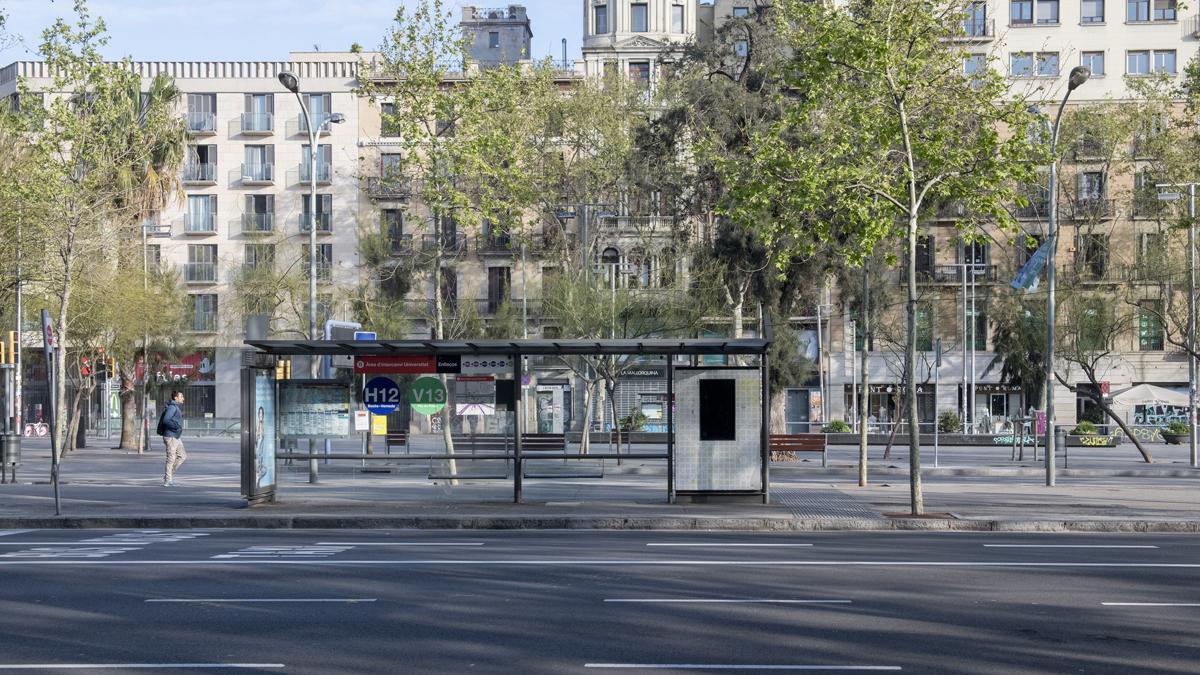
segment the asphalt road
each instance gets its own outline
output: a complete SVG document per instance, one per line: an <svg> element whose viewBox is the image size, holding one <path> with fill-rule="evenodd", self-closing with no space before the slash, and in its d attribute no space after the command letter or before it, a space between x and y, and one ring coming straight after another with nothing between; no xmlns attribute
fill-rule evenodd
<svg viewBox="0 0 1200 675"><path fill-rule="evenodd" d="M554 531L37 531L0 531L0 670L87 672L206 671L325 673L459 672L563 673L844 671L867 670L933 673L1196 672L1200 651L1200 543L1194 535L985 534L848 532L788 534L761 533Z"/></svg>

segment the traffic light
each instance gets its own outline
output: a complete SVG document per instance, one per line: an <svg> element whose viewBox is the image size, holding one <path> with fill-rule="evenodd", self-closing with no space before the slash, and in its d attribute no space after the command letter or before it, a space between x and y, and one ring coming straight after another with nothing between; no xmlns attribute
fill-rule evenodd
<svg viewBox="0 0 1200 675"><path fill-rule="evenodd" d="M15 364L16 362L18 332L14 330L8 332L8 349L7 349L9 361L7 362Z"/></svg>
<svg viewBox="0 0 1200 675"><path fill-rule="evenodd" d="M0 341L0 364L7 364L10 362L7 355L6 345Z"/></svg>
<svg viewBox="0 0 1200 675"><path fill-rule="evenodd" d="M276 370L276 379L280 380L291 379L291 359L281 359L277 361Z"/></svg>
<svg viewBox="0 0 1200 675"><path fill-rule="evenodd" d="M110 378L115 378L118 374L116 361L114 356L109 356L108 359L109 363L108 372Z"/></svg>
<svg viewBox="0 0 1200 675"><path fill-rule="evenodd" d="M89 365L89 361L87 357L82 357L81 362L81 375L86 377L91 374L90 366Z"/></svg>

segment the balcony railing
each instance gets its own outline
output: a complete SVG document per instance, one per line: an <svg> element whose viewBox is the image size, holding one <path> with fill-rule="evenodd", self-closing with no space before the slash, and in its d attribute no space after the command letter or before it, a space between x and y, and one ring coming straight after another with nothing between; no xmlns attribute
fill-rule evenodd
<svg viewBox="0 0 1200 675"><path fill-rule="evenodd" d="M319 282L329 282L331 279L332 265L318 258L316 269L316 277ZM305 279L309 278L309 274L310 268L306 257L303 261L303 275Z"/></svg>
<svg viewBox="0 0 1200 675"><path fill-rule="evenodd" d="M972 40L990 39L995 37L995 20L984 18L970 18L963 21L963 32L959 39Z"/></svg>
<svg viewBox="0 0 1200 675"><path fill-rule="evenodd" d="M934 283L961 284L963 280L964 268L968 271L967 281L974 280L975 283L994 283L997 278L997 266L990 264L976 264L965 267L961 265L936 265L929 268L917 270L917 282L922 283ZM901 281L907 281L907 270L901 268Z"/></svg>
<svg viewBox="0 0 1200 675"><path fill-rule="evenodd" d="M243 234L268 234L274 232L275 218L273 213L248 213L242 215L241 222L241 230Z"/></svg>
<svg viewBox="0 0 1200 675"><path fill-rule="evenodd" d="M410 255L414 252L413 239L411 235L398 235L389 237L389 246L391 255L397 257L406 255Z"/></svg>
<svg viewBox="0 0 1200 675"><path fill-rule="evenodd" d="M268 163L255 163L251 164L242 164L240 179L243 184L270 184L274 182L273 169L273 165Z"/></svg>
<svg viewBox="0 0 1200 675"><path fill-rule="evenodd" d="M510 256L520 253L520 244L514 241L508 236L488 236L476 238L476 249L478 253L485 255L501 255Z"/></svg>
<svg viewBox="0 0 1200 675"><path fill-rule="evenodd" d="M322 212L317 214L317 233L331 233L331 213ZM301 232L305 233L309 232L311 226L312 218L311 214L307 213L302 213L298 215L299 221L299 228Z"/></svg>
<svg viewBox="0 0 1200 675"><path fill-rule="evenodd" d="M198 183L215 183L216 164L209 162L190 162L185 164L182 176L182 182L187 183L195 184Z"/></svg>
<svg viewBox="0 0 1200 675"><path fill-rule="evenodd" d="M240 122L241 124L241 132L245 134L269 134L273 132L273 115L270 113L255 113L245 112L241 114Z"/></svg>
<svg viewBox="0 0 1200 675"><path fill-rule="evenodd" d="M443 234L423 237L422 242L422 247L425 252L433 252L440 249L444 255L454 255L466 252L469 243L467 237L461 234Z"/></svg>
<svg viewBox="0 0 1200 675"><path fill-rule="evenodd" d="M324 136L330 132L332 113L310 113L314 124L319 134ZM307 118L301 113L298 118L298 128L301 133L309 133L309 128L307 122Z"/></svg>
<svg viewBox="0 0 1200 675"><path fill-rule="evenodd" d="M185 264L185 279L186 283L197 284L207 284L216 283L217 278L216 271L216 263L210 262L191 262Z"/></svg>
<svg viewBox="0 0 1200 675"><path fill-rule="evenodd" d="M217 324L217 318L215 312L205 312L201 313L195 313L192 318L191 329L194 332L211 333L216 332Z"/></svg>
<svg viewBox="0 0 1200 675"><path fill-rule="evenodd" d="M411 187L409 181L405 178L397 176L391 177L369 177L367 183L367 190L369 198L378 199L404 199L409 197L411 193Z"/></svg>
<svg viewBox="0 0 1200 675"><path fill-rule="evenodd" d="M332 167L330 163L326 162L318 162L316 169L316 182L319 184L329 184L332 180ZM299 167L299 181L303 183L311 182L311 164L308 162L302 162Z"/></svg>
<svg viewBox="0 0 1200 675"><path fill-rule="evenodd" d="M1040 200L1032 200L1026 205L1013 208L1013 216L1020 219L1047 219L1049 212L1049 206L1048 201Z"/></svg>
<svg viewBox="0 0 1200 675"><path fill-rule="evenodd" d="M533 254L538 255L559 253L568 250L576 250L576 234L553 231L543 233L542 235L533 239L530 246L530 250Z"/></svg>
<svg viewBox="0 0 1200 675"><path fill-rule="evenodd" d="M1065 215L1069 219L1080 221L1094 221L1114 217L1116 210L1114 199L1096 198L1072 199Z"/></svg>
<svg viewBox="0 0 1200 675"><path fill-rule="evenodd" d="M215 225L216 219L214 213L189 213L184 215L184 230L185 234L210 234L215 233L216 229Z"/></svg>
<svg viewBox="0 0 1200 675"><path fill-rule="evenodd" d="M211 134L215 133L215 113L209 112L189 112L186 117L187 123L187 130L193 134Z"/></svg>
<svg viewBox="0 0 1200 675"><path fill-rule="evenodd" d="M1132 215L1136 218L1155 218L1168 214L1170 207L1170 202L1166 202L1158 199L1156 195L1150 195L1148 196L1137 196L1132 199L1131 209Z"/></svg>
<svg viewBox="0 0 1200 675"><path fill-rule="evenodd" d="M605 215L598 218L598 224L602 229L619 230L629 230L643 232L659 232L666 233L671 231L675 226L676 220L673 216L649 215L641 216L619 215Z"/></svg>

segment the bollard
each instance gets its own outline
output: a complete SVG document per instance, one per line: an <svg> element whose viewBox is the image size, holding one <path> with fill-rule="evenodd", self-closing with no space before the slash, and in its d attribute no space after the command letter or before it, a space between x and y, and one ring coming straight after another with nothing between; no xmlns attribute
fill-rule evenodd
<svg viewBox="0 0 1200 675"><path fill-rule="evenodd" d="M21 452L21 435L14 433L0 434L0 483L4 483L10 466L12 473L11 482L16 483L16 469L20 462Z"/></svg>
<svg viewBox="0 0 1200 675"><path fill-rule="evenodd" d="M1064 427L1056 425L1055 432L1055 441L1056 451L1061 448L1064 458L1064 468L1066 468L1067 448L1066 431ZM1055 461L1053 457L1050 461Z"/></svg>

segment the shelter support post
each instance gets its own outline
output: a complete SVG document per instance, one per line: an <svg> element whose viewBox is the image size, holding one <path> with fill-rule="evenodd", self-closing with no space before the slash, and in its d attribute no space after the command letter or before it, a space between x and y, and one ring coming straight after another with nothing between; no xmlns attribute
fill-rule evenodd
<svg viewBox="0 0 1200 675"><path fill-rule="evenodd" d="M760 356L761 364L762 407L761 420L761 474L763 497L763 504L769 504L769 495L770 427L771 398L770 389L770 370L769 357L765 351Z"/></svg>
<svg viewBox="0 0 1200 675"><path fill-rule="evenodd" d="M667 358L666 377L667 397L666 406L667 458L668 503L676 503L675 485L674 442L675 435L674 418L674 357L668 354Z"/></svg>
<svg viewBox="0 0 1200 675"><path fill-rule="evenodd" d="M519 504L523 502L523 485L522 434L524 425L523 377L523 356L519 353L515 353L513 358L514 398L515 419L514 424L514 503Z"/></svg>

